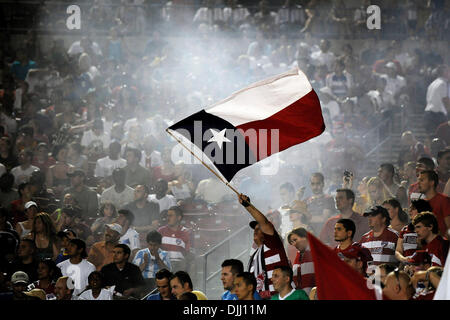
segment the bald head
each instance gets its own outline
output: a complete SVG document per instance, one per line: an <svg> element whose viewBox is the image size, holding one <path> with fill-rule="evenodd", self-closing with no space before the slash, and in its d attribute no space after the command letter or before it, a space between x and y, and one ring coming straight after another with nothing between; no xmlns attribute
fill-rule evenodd
<svg viewBox="0 0 450 320"><path fill-rule="evenodd" d="M408 300L412 297L414 293L414 289L410 281L410 276L406 273L402 271L394 271L389 273L386 277L385 282L385 287L382 292L391 300Z"/></svg>

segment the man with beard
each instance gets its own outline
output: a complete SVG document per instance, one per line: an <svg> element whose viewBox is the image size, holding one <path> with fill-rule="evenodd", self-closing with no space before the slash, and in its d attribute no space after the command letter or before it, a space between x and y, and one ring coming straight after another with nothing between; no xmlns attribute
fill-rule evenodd
<svg viewBox="0 0 450 320"><path fill-rule="evenodd" d="M356 230L356 227L353 221L349 219L341 219L335 224L335 228L334 235L335 239L339 244L334 250L342 260L346 262L350 266L363 276L366 276L367 266L367 261L372 261L372 257L369 250L360 246L359 244L353 241L353 236Z"/></svg>
<svg viewBox="0 0 450 320"><path fill-rule="evenodd" d="M97 271L101 270L101 268L105 265L113 262L113 250L115 246L119 243L120 236L122 232L122 228L117 222L112 224L107 224L105 229L104 236L104 240L93 244L89 253L88 261L95 265Z"/></svg>

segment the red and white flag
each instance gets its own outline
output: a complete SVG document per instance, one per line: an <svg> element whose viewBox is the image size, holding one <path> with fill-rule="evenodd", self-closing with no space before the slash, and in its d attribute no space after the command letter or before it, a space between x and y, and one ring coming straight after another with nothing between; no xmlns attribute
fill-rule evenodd
<svg viewBox="0 0 450 320"><path fill-rule="evenodd" d="M320 102L305 74L301 71L296 69L253 84L233 94L229 97L213 105L209 109L198 112L182 120L168 128L171 132L176 133L188 140L202 151L213 163L228 181L240 170L271 155L308 140L321 134L325 129Z"/></svg>

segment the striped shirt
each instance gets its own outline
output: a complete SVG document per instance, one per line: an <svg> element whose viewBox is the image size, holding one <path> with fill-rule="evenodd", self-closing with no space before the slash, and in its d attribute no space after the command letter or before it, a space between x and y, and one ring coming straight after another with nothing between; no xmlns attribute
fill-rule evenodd
<svg viewBox="0 0 450 320"><path fill-rule="evenodd" d="M139 233L133 228L129 227L125 234L120 237L119 242L119 243L128 245L130 249L130 250L139 249L141 248L140 245Z"/></svg>
<svg viewBox="0 0 450 320"><path fill-rule="evenodd" d="M389 228L385 228L383 232L379 237L375 237L373 230L369 231L368 233L364 234L359 242L362 247L369 249L373 259L373 264L376 265L387 263L395 264L398 262L395 256L395 251L398 238L398 232L393 229Z"/></svg>
<svg viewBox="0 0 450 320"><path fill-rule="evenodd" d="M155 274L160 270L160 268L157 263L156 259L150 252L149 248L145 248L138 251L134 259L133 260L133 264L140 266L144 261L145 254L149 256L149 261L142 273L143 278L147 279L151 278L155 278ZM170 272L171 268L171 265L168 252L158 249L158 254L160 258L167 267Z"/></svg>
<svg viewBox="0 0 450 320"><path fill-rule="evenodd" d="M403 256L407 258L411 257L415 252L418 248L417 239L417 233L415 233L414 228L411 224L407 224L409 225L404 226L400 232L399 237L401 239L403 239Z"/></svg>
<svg viewBox="0 0 450 320"><path fill-rule="evenodd" d="M444 267L448 252L449 248L449 241L443 238L439 235L438 235L429 243L425 245L424 249L426 250L431 257L432 266L437 266Z"/></svg>
<svg viewBox="0 0 450 320"><path fill-rule="evenodd" d="M310 249L307 249L302 253L298 251L294 261L293 268L293 273L294 275L293 280L296 284L296 288L304 290L308 295L313 287L316 285L315 280L314 265Z"/></svg>
<svg viewBox="0 0 450 320"><path fill-rule="evenodd" d="M161 249L167 251L169 255L170 261L177 261L184 260L186 253L190 250L191 244L191 233L189 229L183 226L179 226L178 230L172 230L168 225L161 227L157 230L162 236L162 242Z"/></svg>
<svg viewBox="0 0 450 320"><path fill-rule="evenodd" d="M248 268L249 272L254 273L255 277L257 280L257 290L263 299L270 298L271 295L275 294L275 290L272 283L272 273L276 266L290 266L282 241L278 233L275 231L273 235L264 234L264 242L254 253L250 259Z"/></svg>

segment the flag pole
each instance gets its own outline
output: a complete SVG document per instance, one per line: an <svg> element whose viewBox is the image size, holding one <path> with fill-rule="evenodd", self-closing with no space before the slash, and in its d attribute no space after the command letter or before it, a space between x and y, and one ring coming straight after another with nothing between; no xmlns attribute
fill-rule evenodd
<svg viewBox="0 0 450 320"><path fill-rule="evenodd" d="M170 129L166 129L166 132L170 135L180 144L188 151L198 160L209 170L222 182L239 196L240 194L234 187L230 185L228 181L225 180L218 174L208 165L203 161L196 155L180 140L172 134L169 130Z"/></svg>

